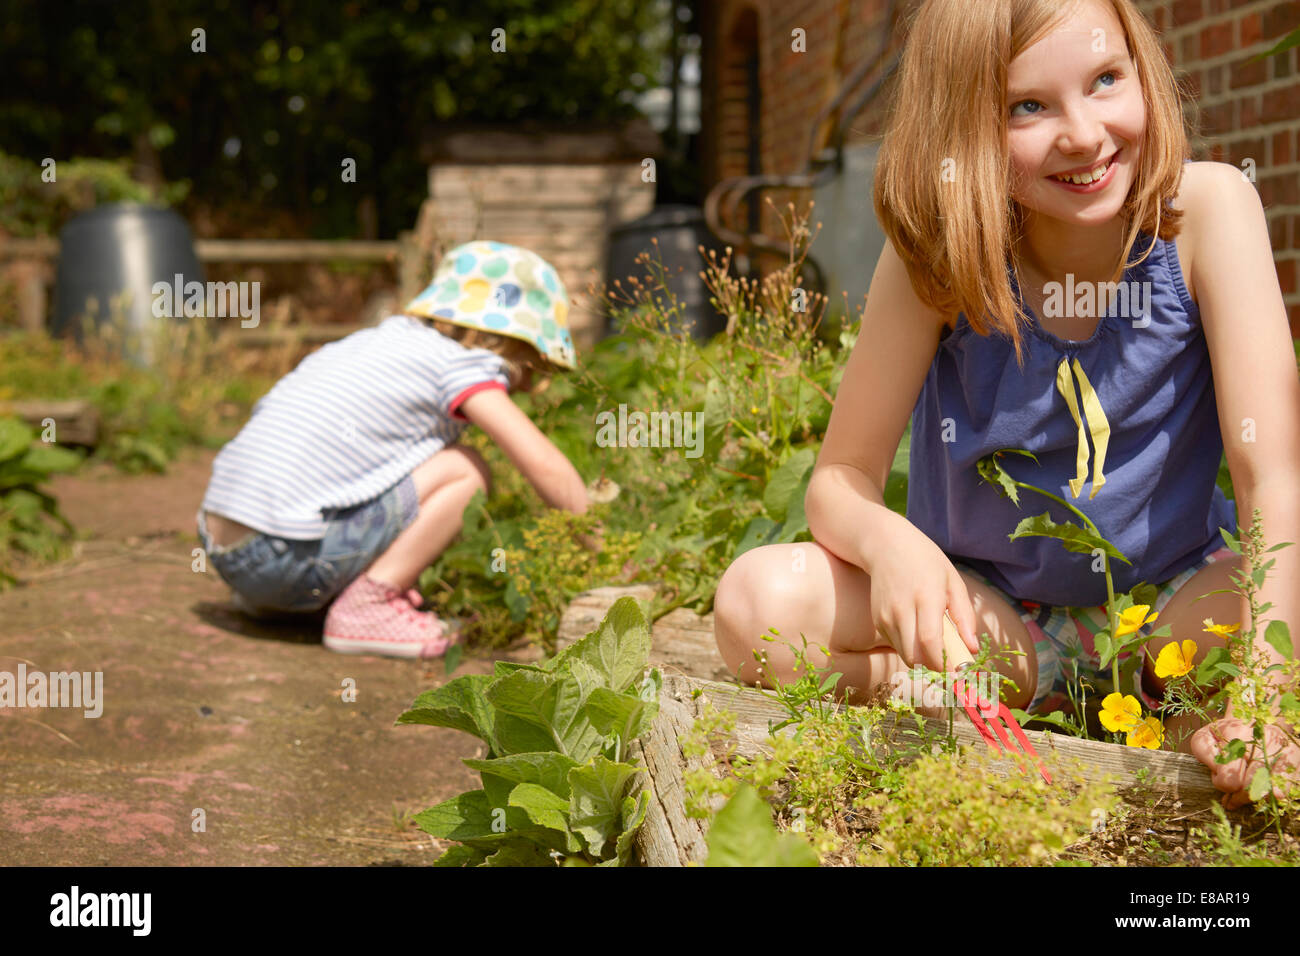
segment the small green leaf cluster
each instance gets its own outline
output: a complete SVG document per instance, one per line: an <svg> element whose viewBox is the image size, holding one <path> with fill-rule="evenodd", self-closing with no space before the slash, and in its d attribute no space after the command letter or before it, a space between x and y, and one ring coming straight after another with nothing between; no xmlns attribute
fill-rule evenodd
<svg viewBox="0 0 1300 956"><path fill-rule="evenodd" d="M74 452L38 441L29 425L13 418L0 418L0 590L15 583L11 565L13 553L21 552L39 561L55 560L64 554L68 537L73 533L73 528L58 508L55 498L42 488L53 474L76 470L82 457Z"/></svg>
<svg viewBox="0 0 1300 956"><path fill-rule="evenodd" d="M487 500L480 489L467 504L458 542L421 576L422 585L432 588L451 577L461 585L435 592L434 604L445 614L467 618L470 643L502 645L522 634L548 652L554 651L554 640L563 611L575 595L592 587L625 583L633 577L642 534L634 529L607 533L598 552L581 545L581 536L592 534L611 517L610 504L594 504L583 515L552 508L536 516L493 517L487 510Z"/></svg>
<svg viewBox="0 0 1300 956"><path fill-rule="evenodd" d="M130 159L62 158L58 163L56 177L52 180L42 175L47 169L36 162L0 151L0 228L10 235L27 237L46 236L56 233L72 216L100 204L116 202L137 202L155 205L174 205L185 197L189 190L188 180L166 185L157 190L132 178Z"/></svg>
<svg viewBox="0 0 1300 956"><path fill-rule="evenodd" d="M459 842L438 859L438 866L629 865L634 841L649 806L648 790L632 793L639 766L629 760L629 747L647 729L657 712L661 678L657 669L643 678L650 650L650 632L643 611L634 599L624 596L613 605L597 629L539 666L498 661L492 675L466 675L420 695L396 723L452 727L473 735L487 744L486 757L463 761L481 774L482 786L417 814L414 822L432 836Z"/></svg>
<svg viewBox="0 0 1300 956"><path fill-rule="evenodd" d="M875 830L859 861L866 865L941 866L1001 866L1050 864L1091 829L1098 808L1106 815L1114 810L1119 801L1111 780L1089 781L1079 773L1069 782L1058 769L1051 786L1037 776L1005 776L992 769L983 750L965 749L959 754L923 755L903 772L903 786L893 794L877 793L865 795L856 805L876 819Z"/></svg>
<svg viewBox="0 0 1300 956"><path fill-rule="evenodd" d="M803 865L787 839L797 835L822 863L869 865L946 865L958 862L1012 865L1056 862L1101 813L1110 814L1119 802L1110 779L1090 783L1075 766L1049 757L1056 786L1050 788L1038 777L1009 779L990 769L981 751L961 748L953 737L934 733L916 711L901 699L857 708L835 703L834 694L841 675L818 672L809 660L806 639L800 648L786 642L794 655L797 680L786 684L767 674L775 689L765 694L788 711L788 717L771 723L765 753L750 760L736 754L735 715L706 701L692 729L680 743L691 767L684 775L688 816L714 820L708 834L709 865ZM764 800L765 815L755 808L748 792ZM742 817L753 843L736 834ZM729 809L728 823L715 838L714 829ZM778 843L772 812L786 831Z"/></svg>
<svg viewBox="0 0 1300 956"><path fill-rule="evenodd" d="M708 852L705 867L789 867L818 865L817 853L809 844L792 834L779 832L773 823L771 807L751 786L741 784L734 795L719 811L710 828L707 839Z"/></svg>

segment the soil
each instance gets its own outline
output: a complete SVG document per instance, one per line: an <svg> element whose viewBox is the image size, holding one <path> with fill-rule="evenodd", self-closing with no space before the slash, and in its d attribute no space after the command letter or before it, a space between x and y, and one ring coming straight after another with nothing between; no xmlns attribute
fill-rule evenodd
<svg viewBox="0 0 1300 956"><path fill-rule="evenodd" d="M255 622L232 609L227 588L214 571L194 572L192 550L200 546L193 522L215 452L190 451L164 475L127 476L97 464L52 482L52 490L82 537L69 560L22 574L25 584L0 595L0 670L103 672L102 716L88 719L79 708L0 708L0 865L425 865L446 847L415 827L409 816L477 785L479 777L459 761L479 753L480 741L451 729L393 724L420 692L448 681L443 662L337 655L320 645L320 619L272 624ZM492 659L467 652L455 674L491 672ZM518 648L497 658L535 660L532 648ZM344 699L347 679L355 683L355 703Z"/></svg>

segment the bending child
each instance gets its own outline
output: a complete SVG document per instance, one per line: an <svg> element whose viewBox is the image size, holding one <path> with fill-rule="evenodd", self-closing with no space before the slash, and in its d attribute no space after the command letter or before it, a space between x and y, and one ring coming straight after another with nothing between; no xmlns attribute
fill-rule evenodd
<svg viewBox="0 0 1300 956"><path fill-rule="evenodd" d="M446 623L420 608L416 579L459 534L465 506L476 490L490 491L489 470L480 454L456 442L471 423L484 430L550 506L582 514L589 504L584 482L567 458L508 397L508 391L529 391L535 375L576 367L565 290L553 266L525 248L478 240L447 252L430 285L399 314L316 350L257 402L249 422L219 453L197 518L199 534L212 564L234 592L235 606L252 615L327 610L323 641L332 651L410 657L441 656L456 637Z"/></svg>

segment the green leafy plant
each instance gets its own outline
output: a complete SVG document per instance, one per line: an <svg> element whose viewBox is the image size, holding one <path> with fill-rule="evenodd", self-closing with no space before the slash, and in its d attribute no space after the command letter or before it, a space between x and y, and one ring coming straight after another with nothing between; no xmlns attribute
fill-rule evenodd
<svg viewBox="0 0 1300 956"><path fill-rule="evenodd" d="M196 445L215 446L230 438L255 402L274 384L274 375L246 371L241 367L248 357L236 353L234 345L217 347L204 323L160 323L147 340L155 361L148 367L133 365L123 357L127 333L124 316L120 313L101 326L88 332L78 350L43 334L17 333L0 337L0 402L18 399L86 399L97 409L100 421L100 437L93 456L127 472L164 471L184 448Z"/></svg>
<svg viewBox="0 0 1300 956"><path fill-rule="evenodd" d="M706 257L702 274L718 310L732 318L729 330L702 344L681 331L683 305L673 292L668 268L651 252L638 259L646 274L618 280L606 296L610 321L617 330L582 357L584 371L558 377L515 401L583 474L617 489L617 499L582 516L553 516L500 451L472 431L465 440L481 450L492 468L495 488L490 502L467 509L464 531L422 578L419 586L440 613L472 619L468 635L473 643L507 644L525 635L549 648L564 604L578 589L651 580L657 587L653 618L681 605L708 612L719 577L739 553L767 543L810 540L802 503L832 406L831 397L857 333L847 326L828 338L822 325L825 301L800 289L800 269L811 243L806 215L790 214L791 261L759 284L730 275L730 257ZM620 409L677 416L699 430L676 445L620 444L599 440L601 412L617 415ZM606 531L602 554L584 553L573 543L599 521Z"/></svg>
<svg viewBox="0 0 1300 956"><path fill-rule="evenodd" d="M472 497L463 514L462 530L457 543L421 576L422 584L441 596L441 605L448 613L468 620L476 634L490 638L493 629L515 637L519 629L546 651L554 651L553 641L563 610L576 594L598 584L618 584L628 580L641 535L635 530L617 531L607 535L598 551L581 544L583 537L592 535L610 512L608 505L597 504L581 515L550 508L535 518L490 516L486 498L480 490ZM452 576L460 583L459 591L446 582Z"/></svg>
<svg viewBox="0 0 1300 956"><path fill-rule="evenodd" d="M893 794L873 793L860 798L858 807L877 818L872 843L881 848L865 854L864 864L873 865L978 865L985 866L1038 865L1053 862L1070 845L1089 832L1096 808L1108 814L1118 802L1111 781L1076 780L1074 788L1047 785L1040 777L1003 776L991 769L982 750L966 749L959 755L922 755L903 772L902 786Z"/></svg>
<svg viewBox="0 0 1300 956"><path fill-rule="evenodd" d="M11 556L16 552L22 552L38 560L54 560L63 554L68 536L73 533L73 528L59 510L55 498L42 488L52 474L76 470L82 460L79 454L38 440L30 427L17 419L0 417L0 590L10 586L16 581L11 566Z"/></svg>
<svg viewBox="0 0 1300 956"><path fill-rule="evenodd" d="M486 757L463 761L481 774L482 786L417 814L416 823L430 835L459 842L438 859L437 866L627 865L631 860L633 841L648 809L649 792L631 793L639 767L629 760L629 749L657 714L661 677L657 669L644 676L650 649L649 627L640 606L629 596L617 600L597 629L539 666L497 661L493 675L466 675L420 695L396 723L452 727L478 737L487 747Z"/></svg>
<svg viewBox="0 0 1300 956"><path fill-rule="evenodd" d="M1166 693L1166 708L1175 713L1193 713L1205 724L1214 719L1212 711L1227 703L1233 715L1251 725L1251 739L1232 739L1216 759L1223 764L1242 757L1258 757L1263 764L1252 777L1248 791L1251 800L1265 813L1280 840L1287 819L1300 809L1300 782L1293 771L1285 775L1274 765L1266 745L1266 730L1272 726L1292 746L1300 746L1300 703L1295 692L1300 685L1300 667L1287 623L1279 620L1270 621L1264 631L1264 640L1282 660L1268 664L1255 645L1261 618L1274 605L1260 604L1256 596L1275 560L1264 561L1262 556L1293 544L1285 541L1265 550L1260 511L1255 508L1250 529L1235 539L1221 530L1225 543L1234 553L1245 556L1252 571L1248 575L1232 572L1234 588L1211 592L1244 595L1249 608L1249 627L1236 634L1236 627L1218 629L1227 632L1225 647L1211 649L1197 669L1171 681Z"/></svg>
<svg viewBox="0 0 1300 956"><path fill-rule="evenodd" d="M1275 726L1292 746L1300 744L1294 729L1300 722L1300 704L1293 689L1300 683L1300 662L1296 662L1288 624L1271 620L1263 637L1282 659L1279 664L1262 662L1255 645L1259 617L1273 605L1259 606L1256 595L1274 561L1265 561L1259 509L1255 511L1250 529L1235 539L1221 528L1220 533L1229 550L1248 559L1250 575L1232 573L1236 588L1208 592L1238 594L1246 598L1251 617L1249 629L1236 635L1237 625L1225 627L1206 619L1206 630L1224 634L1225 646L1212 648L1194 672L1190 661L1196 645L1191 641L1191 654L1183 654L1183 646L1166 647L1171 671L1159 713L1169 716L1194 715L1204 725L1215 719L1214 710L1230 700L1233 713L1252 724L1252 740L1233 739L1218 758L1221 764L1257 752L1263 763L1251 780L1249 794L1262 808L1281 838L1285 819L1300 805L1300 786L1280 779L1265 746L1266 727ZM1145 658L1151 656L1145 645L1154 638L1171 634L1168 625L1144 635L1141 628L1156 617L1146 615L1156 596L1154 587L1143 581L1128 593L1115 596L1109 560L1113 557L1129 562L1079 509L1057 496L1011 477L997 460L1008 451L1035 458L1023 449L1003 449L978 462L981 476L1018 505L1018 489L1024 488L1051 498L1079 516L1084 526L1054 523L1047 512L1021 521L1009 538L1035 535L1057 538L1068 551L1100 556L1107 583L1108 623L1093 638L1101 667L1111 666L1113 688L1101 720L1114 730L1113 741L1125 734L1129 745L1157 748L1166 742L1163 723L1154 716L1142 718L1136 701L1120 696ZM1068 691L1077 721L1063 714L1031 715L1014 708L1012 712L1021 723L1042 720L1082 737L1088 736L1084 713L1087 684L1079 678L1076 659ZM1284 541L1268 549L1269 553L1293 545ZM1157 673L1161 673L1162 661L1156 661Z"/></svg>
<svg viewBox="0 0 1300 956"><path fill-rule="evenodd" d="M189 189L188 181L167 185L157 190L132 179L130 159L73 158L58 161L56 179L50 180L46 174L47 170L36 162L0 152L0 229L17 236L38 236L55 234L68 219L99 204L117 202L136 202L160 205L174 205L185 197Z"/></svg>
<svg viewBox="0 0 1300 956"><path fill-rule="evenodd" d="M864 865L1032 864L1058 861L1093 821L1095 807L1107 814L1117 802L1110 780L1088 781L1077 767L1049 755L1056 787L1049 787L1038 778L1003 777L989 768L980 751L961 747L951 733L937 733L906 701L896 698L862 707L836 704L833 693L841 675L818 672L808 659L806 640L801 648L791 645L798 679L785 683L768 672L771 696L790 716L770 723L767 753L748 760L735 753L735 715L707 704L681 746L686 757L715 756L714 766L693 767L684 774L688 815L714 820L709 831L710 865L748 865L744 837L736 833L741 817L756 845L750 852L768 860L792 855L786 845L774 842L772 810L787 833L807 844L823 864ZM728 806L743 800L717 838L718 858L714 860L714 830ZM765 802L766 818L740 794L750 787ZM726 797L731 801L714 815L713 806Z"/></svg>
<svg viewBox="0 0 1300 956"><path fill-rule="evenodd" d="M741 785L717 814L707 836L708 855L705 866L714 867L790 867L819 865L817 854L809 844L792 834L779 832L773 824L771 808L750 785Z"/></svg>
<svg viewBox="0 0 1300 956"><path fill-rule="evenodd" d="M1131 564L1130 560L1102 535L1096 525L1080 510L1059 496L1010 476L998 460L1007 453L1020 454L1037 462L1036 456L1025 450L1008 448L995 451L977 464L980 476L1019 507L1019 488L1033 491L1056 502L1079 517L1082 526L1070 522L1056 523L1047 512L1021 520L1008 538L1012 540L1032 536L1056 538L1067 551L1101 558L1107 589L1108 622L1093 636L1101 668L1110 666L1113 690L1120 692L1143 662L1144 644L1155 637L1169 635L1169 627L1163 627L1149 634L1141 633L1145 613L1155 601L1156 589L1148 583L1141 582L1125 594L1116 597L1110 563L1112 558ZM1070 659L1072 679L1066 683L1072 713L1055 712L1049 715L1031 715L1020 709L1012 709L1013 714L1019 722L1043 721L1080 737L1089 736L1085 718L1088 683L1079 676L1077 659Z"/></svg>

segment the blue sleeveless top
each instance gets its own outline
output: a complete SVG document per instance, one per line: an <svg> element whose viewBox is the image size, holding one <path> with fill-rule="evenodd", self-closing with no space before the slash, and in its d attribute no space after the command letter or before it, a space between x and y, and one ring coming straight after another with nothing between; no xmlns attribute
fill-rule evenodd
<svg viewBox="0 0 1300 956"><path fill-rule="evenodd" d="M1124 272L1123 282L1149 282L1149 311L1145 316L1118 299L1105 311L1090 339L1074 343L1047 332L1026 304L1033 326L1023 326L1024 370L1019 369L1010 339L1000 332L979 336L962 313L942 338L913 411L907 517L951 558L976 569L1013 597L1056 606L1095 606L1107 601L1105 574L1092 569L1093 555L1068 552L1059 539L1036 536L1008 539L1021 519L1048 512L1053 522L1083 522L1057 502L1022 487L1019 507L980 477L976 462L998 448L1028 449L1039 461L1008 453L998 460L1008 475L1058 495L1085 514L1133 564L1109 560L1117 595L1143 581L1159 585L1224 545L1218 528L1237 531L1236 508L1216 485L1222 445L1210 359L1197 308L1185 286L1174 242L1156 239L1149 257ZM1138 260L1151 244L1151 236L1141 232L1128 259ZM1011 263L1007 263L1013 293L1021 296Z"/></svg>

